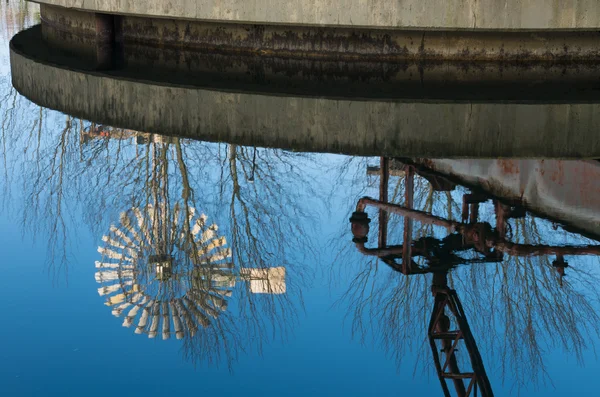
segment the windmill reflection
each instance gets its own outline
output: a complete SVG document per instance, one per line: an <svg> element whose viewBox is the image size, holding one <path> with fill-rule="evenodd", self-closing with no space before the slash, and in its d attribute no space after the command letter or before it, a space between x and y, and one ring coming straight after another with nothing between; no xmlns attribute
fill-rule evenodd
<svg viewBox="0 0 600 397"><path fill-rule="evenodd" d="M454 184L440 176L407 166L400 171L405 179L405 205L389 203L387 196L390 167L389 160L382 158L380 172L380 200L365 197L359 200L350 220L354 243L361 254L379 258L393 269L407 276L418 274L433 273L431 290L435 299L428 329L428 337L436 370L445 395L450 396L450 383L458 396L469 396L480 392L482 396L492 396L493 392L478 348L470 329L466 314L455 290L449 288L447 278L450 270L459 265L503 262L506 257L556 256L552 264L558 273L561 285L567 265L565 255L600 255L600 245L566 245L524 244L512 242L507 231L509 219L522 218L527 214L519 205L508 205L492 198L496 225L479 221L479 205L490 200L490 196L478 193L464 194L462 198L462 218L460 222L413 208L414 184L415 171L427 179L435 190L449 191L454 189ZM397 214L404 218L404 243L399 245L388 245L388 214ZM375 249L366 247L371 222L365 210L369 205L379 210L378 235L378 245ZM445 235L431 233L413 240L412 231L413 221L447 230Z"/></svg>
<svg viewBox="0 0 600 397"><path fill-rule="evenodd" d="M217 224L209 224L207 215L197 213L193 207L185 213L178 204L171 210L165 205L148 205L145 209L134 208L120 215L120 226L112 226L109 233L102 238L106 245L97 249L103 256L102 261L97 261L96 281L103 285L98 290L99 294L107 297L105 305L114 307L112 312L116 317L125 313L123 326L128 327L137 323L135 333L155 338L162 322L162 339L169 339L172 328L177 339L182 339L185 335L194 336L199 327L208 327L228 306L227 298L231 297L233 288L238 281L248 281L251 293L265 293L278 294L285 293L285 268L253 269L242 268L236 275L231 258L231 249L226 247L226 238L217 235Z"/></svg>
<svg viewBox="0 0 600 397"><path fill-rule="evenodd" d="M98 291L114 316L123 318L123 327L133 327L136 334L143 334L151 338L174 339L182 340L185 354L194 361L216 361L224 354L230 366L238 351L247 350L245 338L260 351L266 325L285 331L293 309L292 301L288 294L286 261L275 261L280 266L271 266L256 246L245 247L238 234L243 231L254 232L259 224L251 223L242 231L227 224L222 232L214 221L196 208L209 206L210 194L215 194L212 185L194 178L189 163L199 157L207 166L212 160L209 151L201 152L204 156L190 157L189 152L202 144L158 135L91 124L86 128L79 128L79 146L84 154L100 150L114 150L115 159L121 157L127 171L112 175L130 175L130 180L141 183L131 190L131 196L116 196L135 204L128 210L121 213L102 239L103 243L97 250L103 257L96 262L96 280L100 285ZM255 252L254 256L239 255L248 248ZM232 212L229 221L236 225L236 213ZM219 211L213 206L210 211Z"/></svg>

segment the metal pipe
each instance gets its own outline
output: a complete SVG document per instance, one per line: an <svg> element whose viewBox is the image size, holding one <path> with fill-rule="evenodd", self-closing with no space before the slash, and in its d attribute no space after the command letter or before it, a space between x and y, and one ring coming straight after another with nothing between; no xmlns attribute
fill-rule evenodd
<svg viewBox="0 0 600 397"><path fill-rule="evenodd" d="M410 210L413 210L414 198L414 179L415 169L411 166L407 166L405 181L405 207ZM412 217L404 217L404 241L407 242L412 240ZM404 244L403 258L411 258L411 244ZM403 260L402 269L404 274L408 274L411 270L410 268L411 263Z"/></svg>
<svg viewBox="0 0 600 397"><path fill-rule="evenodd" d="M452 221L436 216L426 212L407 208L402 205L387 203L367 197L362 197L358 202L356 208L357 212L364 212L367 205L370 205L383 210L401 215L402 216L409 217L420 222L445 227L455 232L461 224L460 222Z"/></svg>
<svg viewBox="0 0 600 397"><path fill-rule="evenodd" d="M385 157L380 157L380 184L379 197L380 201L384 202L388 201L389 168L389 158ZM385 210L380 210L379 215L379 246L384 248L387 244L387 231L388 215Z"/></svg>

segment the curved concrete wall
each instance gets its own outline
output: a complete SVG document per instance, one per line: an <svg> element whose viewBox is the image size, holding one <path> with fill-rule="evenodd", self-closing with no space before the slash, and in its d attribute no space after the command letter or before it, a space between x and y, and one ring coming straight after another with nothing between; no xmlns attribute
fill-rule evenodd
<svg viewBox="0 0 600 397"><path fill-rule="evenodd" d="M442 61L454 60L464 62L486 61L507 62L587 62L600 60L600 33L596 30L495 31L485 30L428 30L379 28L325 28L303 25L268 24L264 25L181 20L152 17L122 16L113 19L106 15L53 6L43 5L41 9L42 24L48 33L52 30L73 34L72 38L61 39L62 43L54 41L56 45L72 50L94 51L95 45L81 47L81 36L96 37L97 17L101 27L104 19L111 20L108 24L120 43L148 44L163 47L174 47L212 52L217 51L303 59L403 61Z"/></svg>
<svg viewBox="0 0 600 397"><path fill-rule="evenodd" d="M109 74L79 71L33 58L15 44L26 31L16 36L11 45L12 83L19 92L40 105L90 120L124 128L210 141L224 141L232 143L307 151L341 152L346 154L429 157L600 157L600 140L596 139L600 126L600 104L545 104L388 102L315 98L226 92L123 78L113 71Z"/></svg>
<svg viewBox="0 0 600 397"><path fill-rule="evenodd" d="M154 0L150 1L134 0L34 0L39 3L104 13L127 14L174 18L265 24L296 24L381 27L402 27L464 29L544 29L567 28L600 28L600 3L596 0L293 0Z"/></svg>

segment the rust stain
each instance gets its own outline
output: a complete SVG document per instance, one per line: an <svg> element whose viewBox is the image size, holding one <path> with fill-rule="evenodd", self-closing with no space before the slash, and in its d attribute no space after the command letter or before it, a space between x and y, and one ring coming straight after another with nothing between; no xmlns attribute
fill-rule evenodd
<svg viewBox="0 0 600 397"><path fill-rule="evenodd" d="M549 176L550 180L562 186L565 182L565 177L564 162L562 161L557 161L553 163L555 163L556 167L552 169L552 171Z"/></svg>
<svg viewBox="0 0 600 397"><path fill-rule="evenodd" d="M518 161L514 160L504 159L500 160L498 160L498 164L500 167L503 173L508 174L519 174L520 171Z"/></svg>

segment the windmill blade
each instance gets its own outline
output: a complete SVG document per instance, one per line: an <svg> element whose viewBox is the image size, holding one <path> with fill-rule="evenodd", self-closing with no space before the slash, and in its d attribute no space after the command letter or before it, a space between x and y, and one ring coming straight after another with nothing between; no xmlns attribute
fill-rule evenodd
<svg viewBox="0 0 600 397"><path fill-rule="evenodd" d="M227 310L228 302L221 297L213 295L207 292L200 290L195 289L188 292L193 296L195 301L200 302L209 302L213 304L217 308L223 311ZM218 315L218 311L216 314Z"/></svg>
<svg viewBox="0 0 600 397"><path fill-rule="evenodd" d="M169 308L169 304L165 301L166 302L162 302L162 336L163 340L169 339L170 337L170 327Z"/></svg>
<svg viewBox="0 0 600 397"><path fill-rule="evenodd" d="M124 320L123 325L125 327L130 327L133 323L134 318L136 317L138 312L143 306L147 304L148 300L149 299L145 296L144 296L141 302L132 308L127 315Z"/></svg>
<svg viewBox="0 0 600 397"><path fill-rule="evenodd" d="M209 253L216 248L218 248L222 247L227 244L225 237L219 237L221 238L216 238L214 239L208 244L201 248L198 252L198 253L201 257L205 256Z"/></svg>
<svg viewBox="0 0 600 397"><path fill-rule="evenodd" d="M188 309L195 317L200 325L205 328L209 326L210 326L210 320L203 313L198 310L195 304L191 300L186 297L183 297L182 300L183 302L184 300Z"/></svg>
<svg viewBox="0 0 600 397"><path fill-rule="evenodd" d="M98 287L98 292L100 296L108 295L123 289L124 286L128 286L133 285L133 280L126 282L122 284L116 284L99 288Z"/></svg>
<svg viewBox="0 0 600 397"><path fill-rule="evenodd" d="M171 310L173 314L173 322L176 338L178 340L183 338L184 336L184 332L182 326L179 312L176 305L172 300L170 303Z"/></svg>
<svg viewBox="0 0 600 397"><path fill-rule="evenodd" d="M180 214L180 207L177 203L174 207L173 211L173 215L172 219L173 219L171 226L170 236L170 240L172 241L176 238L177 234L178 227Z"/></svg>
<svg viewBox="0 0 600 397"><path fill-rule="evenodd" d="M118 263L113 263L105 262L95 261L95 267L99 269L116 269L121 267L122 266Z"/></svg>
<svg viewBox="0 0 600 397"><path fill-rule="evenodd" d="M186 307L179 298L176 302L180 314L184 318L185 322L184 322L188 330L189 335L192 337L194 336L198 328L190 313L188 311Z"/></svg>
<svg viewBox="0 0 600 397"><path fill-rule="evenodd" d="M143 296L142 294L138 293L134 293L129 301L126 302L117 307L118 308L113 309L111 313L115 316L118 317L122 314L122 312L130 306L138 302Z"/></svg>
<svg viewBox="0 0 600 397"><path fill-rule="evenodd" d="M220 312L212 306L208 304L204 297L200 296L198 300L196 302L199 307L207 314L214 319L218 318L220 314Z"/></svg>
<svg viewBox="0 0 600 397"><path fill-rule="evenodd" d="M160 215L156 216L159 210L158 207L153 206L149 204L146 208L147 218L146 226L143 233L147 233L146 230L152 232L146 235L146 237L151 244L155 243L159 237L159 223ZM141 225L139 229L142 229Z"/></svg>
<svg viewBox="0 0 600 397"><path fill-rule="evenodd" d="M120 280L133 279L133 270L128 270L122 271L118 270L116 271L100 271L95 273L95 278L96 282L100 283L113 281Z"/></svg>
<svg viewBox="0 0 600 397"><path fill-rule="evenodd" d="M215 294L217 294L221 296L230 297L232 296L232 292L231 290L227 290L221 289L211 288L210 291Z"/></svg>
<svg viewBox="0 0 600 397"><path fill-rule="evenodd" d="M119 253L113 250L106 247L98 247L98 252L104 256L105 257L116 260L120 260L120 261L124 260L129 262L133 262L133 259L128 257L124 254L123 253Z"/></svg>
<svg viewBox="0 0 600 397"><path fill-rule="evenodd" d="M230 270L234 268L234 264L231 262L226 262L218 263L218 261L204 261L206 262L201 262L197 268L199 273L203 274L234 277Z"/></svg>
<svg viewBox="0 0 600 397"><path fill-rule="evenodd" d="M134 265L127 265L119 263L113 263L105 262L95 261L95 267L99 269L134 269Z"/></svg>
<svg viewBox="0 0 600 397"><path fill-rule="evenodd" d="M133 278L134 274L132 270L128 270L122 271L118 270L116 271L100 271L95 273L95 280L99 283L112 281L119 280L125 280Z"/></svg>
<svg viewBox="0 0 600 397"><path fill-rule="evenodd" d="M141 316L135 331L136 334L141 334L145 329L147 325L149 314L150 316L150 310L151 308L154 304L154 300L151 300L146 307L143 308Z"/></svg>
<svg viewBox="0 0 600 397"><path fill-rule="evenodd" d="M106 306L114 306L114 305L122 303L127 300L130 295L139 291L139 285L134 283L131 289L125 289L125 285L123 286L122 293L108 297L105 303Z"/></svg>
<svg viewBox="0 0 600 397"><path fill-rule="evenodd" d="M138 248L139 248L134 242L131 238L128 237L125 233L115 226L111 224L110 231L110 232L119 238L124 242L127 247Z"/></svg>
<svg viewBox="0 0 600 397"><path fill-rule="evenodd" d="M138 248L145 245L141 235L140 236L134 228L133 224L127 213L122 213L120 216L120 221L121 223L130 234L133 238L134 240L138 242Z"/></svg>
<svg viewBox="0 0 600 397"><path fill-rule="evenodd" d="M218 231L218 227L215 223L208 228L208 229L203 232L198 242L202 244L206 243L208 240L213 239L216 234L217 229Z"/></svg>
<svg viewBox="0 0 600 397"><path fill-rule="evenodd" d="M186 242L195 242L195 237L194 230L195 226L192 226L193 219L195 215L195 208L191 207L187 207L188 214L187 218L187 222L182 218L183 223L179 229L179 240ZM185 213L180 217L185 218Z"/></svg>
<svg viewBox="0 0 600 397"><path fill-rule="evenodd" d="M222 249L215 253L206 255L200 259L208 263L215 263L220 261L231 257L232 253L231 248L224 248L226 249ZM225 264L222 266L233 268L233 264L232 263L230 264Z"/></svg>
<svg viewBox="0 0 600 397"><path fill-rule="evenodd" d="M148 244L149 245L151 245L152 240L148 230L146 219L144 217L139 208L133 208L132 211L137 220L137 224L140 232L145 240Z"/></svg>
<svg viewBox="0 0 600 397"><path fill-rule="evenodd" d="M157 334L158 326L159 328L160 316L160 302L157 302L153 305L152 310L152 319L150 329L148 336L150 338L155 338Z"/></svg>
<svg viewBox="0 0 600 397"><path fill-rule="evenodd" d="M204 214L201 214L197 219L192 229L192 235L195 236L205 227L205 224L208 217Z"/></svg>
<svg viewBox="0 0 600 397"><path fill-rule="evenodd" d="M110 297L106 300L105 305L108 306L113 306L117 304L119 304L125 301L128 295L127 293L122 293Z"/></svg>
<svg viewBox="0 0 600 397"><path fill-rule="evenodd" d="M115 248L118 248L126 252L130 257L135 259L138 255L137 251L129 247L124 245L108 236L104 235L102 239L106 244L111 246Z"/></svg>
<svg viewBox="0 0 600 397"><path fill-rule="evenodd" d="M196 211L194 207L188 207L190 206L186 207L188 212L188 218L187 220L188 224L192 222Z"/></svg>

